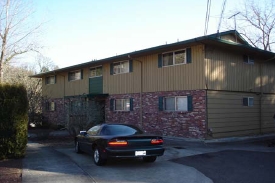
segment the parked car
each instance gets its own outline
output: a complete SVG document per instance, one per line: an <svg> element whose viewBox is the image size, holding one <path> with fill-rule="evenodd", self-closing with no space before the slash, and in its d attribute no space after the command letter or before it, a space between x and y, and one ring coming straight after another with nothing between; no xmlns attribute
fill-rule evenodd
<svg viewBox="0 0 275 183"><path fill-rule="evenodd" d="M156 135L152 135L145 133L137 127L132 125L122 124L100 124L102 125L97 125L91 128L87 131L80 131L80 134L75 137L75 150L77 153L84 152L89 153L93 155L94 163L99 166L104 165L109 158L143 158L143 162L154 162L158 156L162 156L164 152L163 141L163 137Z"/></svg>

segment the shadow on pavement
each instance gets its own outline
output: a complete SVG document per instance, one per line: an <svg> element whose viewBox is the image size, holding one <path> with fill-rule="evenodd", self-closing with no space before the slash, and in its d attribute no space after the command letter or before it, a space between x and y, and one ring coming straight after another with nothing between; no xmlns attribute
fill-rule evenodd
<svg viewBox="0 0 275 183"><path fill-rule="evenodd" d="M59 152L50 147L45 146L34 143L28 143L28 145L25 160L24 158L23 163L22 182L64 182L64 180L67 182L93 182L93 181L86 172L85 172L76 164L70 160L70 158Z"/></svg>
<svg viewBox="0 0 275 183"><path fill-rule="evenodd" d="M192 156L175 159L171 160L173 162L188 166L195 168L211 179L216 183L242 183L246 182L253 183L262 183L260 182L269 183L275 183L275 176L274 172L275 164L275 152L260 152L252 151L230 150L223 151Z"/></svg>

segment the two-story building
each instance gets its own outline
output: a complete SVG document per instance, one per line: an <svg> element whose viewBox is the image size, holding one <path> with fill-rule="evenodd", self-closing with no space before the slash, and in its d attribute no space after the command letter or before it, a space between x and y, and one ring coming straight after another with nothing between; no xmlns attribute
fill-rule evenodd
<svg viewBox="0 0 275 183"><path fill-rule="evenodd" d="M158 46L116 56L95 61L88 62L35 75L30 77L43 78L43 93L46 103L43 113L50 122L67 124L77 119L81 122L90 120L99 122L114 123L128 123L137 125L147 131L161 134L165 136L172 136L194 138L215 138L273 133L275 125L274 119L275 109L275 54L251 46L235 31L227 31L184 41ZM89 104L90 108L83 109L83 104L77 103L75 98L79 98Z"/></svg>

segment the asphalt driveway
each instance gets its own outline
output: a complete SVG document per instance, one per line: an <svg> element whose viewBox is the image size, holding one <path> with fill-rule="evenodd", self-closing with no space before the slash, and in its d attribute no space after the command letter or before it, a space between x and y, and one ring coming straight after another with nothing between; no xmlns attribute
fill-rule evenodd
<svg viewBox="0 0 275 183"><path fill-rule="evenodd" d="M40 144L36 143L28 143L27 147L26 156L23 160L22 183L34 183L43 182L41 183L52 182L60 183L64 182L68 183L87 182L95 182L92 177L91 177L84 171L74 162L69 158L65 155L57 151L50 147L44 146Z"/></svg>
<svg viewBox="0 0 275 183"><path fill-rule="evenodd" d="M197 170L191 167L168 161L173 153L177 157L176 153L171 149L166 151L166 155L158 159L153 163L145 163L141 160L115 160L109 161L107 165L101 167L97 166L93 163L92 156L85 154L76 154L73 147L57 147L53 148L35 143L29 143L27 147L27 154L23 162L22 183L37 182L44 182L42 183L51 182L71 182L78 183L76 182L116 183L120 182L135 183L165 183L169 182L186 183L211 183L212 181Z"/></svg>
<svg viewBox="0 0 275 183"><path fill-rule="evenodd" d="M216 183L275 183L275 152L260 152L254 151L232 150L227 150L223 151L192 156L180 158L172 160L173 162L196 168L197 170L201 172L212 180Z"/></svg>
<svg viewBox="0 0 275 183"><path fill-rule="evenodd" d="M170 141L168 138L165 145L166 149L164 156L158 157L155 163L145 163L141 160L116 160L108 161L106 166L99 167L94 164L91 155L75 153L73 146L49 146L36 143L28 143L26 156L23 162L23 166L22 179L23 183L32 182L87 182L106 183L110 182L115 183L121 182L134 183L140 182L141 183L165 183L169 182L174 183L209 183L213 182L217 183L221 182L226 183L232 182L236 183L243 182L249 182L253 183L260 182L274 182L275 178L274 170L275 166L275 147L268 147L266 143L234 143L210 144L198 142L190 142L182 140L176 140Z"/></svg>

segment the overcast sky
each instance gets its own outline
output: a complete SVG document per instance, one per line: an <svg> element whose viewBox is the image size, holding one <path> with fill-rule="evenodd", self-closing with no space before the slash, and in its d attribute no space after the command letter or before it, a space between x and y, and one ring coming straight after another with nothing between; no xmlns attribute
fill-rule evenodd
<svg viewBox="0 0 275 183"><path fill-rule="evenodd" d="M43 28L41 43L45 47L42 51L43 55L50 58L61 68L97 59L105 58L147 48L202 36L204 35L207 4L207 0L42 0L38 0L34 2L35 16L37 20L47 21ZM208 27L208 34L216 33L218 28L219 18L224 0L212 0L210 16ZM233 13L234 9L238 6L239 0L228 0L226 3L224 19L228 19Z"/></svg>

